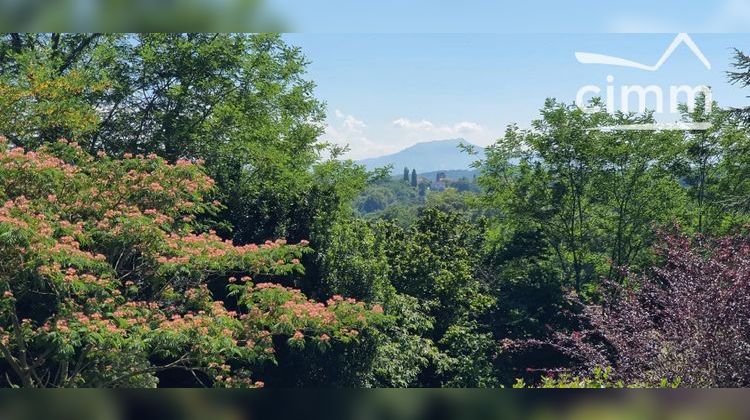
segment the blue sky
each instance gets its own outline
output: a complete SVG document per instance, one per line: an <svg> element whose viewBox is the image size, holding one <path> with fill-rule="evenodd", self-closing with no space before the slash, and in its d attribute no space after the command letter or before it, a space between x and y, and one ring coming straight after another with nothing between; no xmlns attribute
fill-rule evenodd
<svg viewBox="0 0 750 420"><path fill-rule="evenodd" d="M651 32L746 32L750 21L750 3L746 0L716 0L708 1L686 0L639 0L617 1L595 0L527 0L523 1L479 0L268 0L267 6L276 11L293 31L325 33L532 33Z"/></svg>
<svg viewBox="0 0 750 420"><path fill-rule="evenodd" d="M602 65L581 64L576 60L575 52L591 52L616 56L654 65L677 34L523 34L323 34L285 34L287 41L302 48L311 63L308 76L317 83L317 95L327 103L328 114L326 140L351 146L349 157L357 159L390 153L421 141L461 137L480 145L487 145L501 135L508 124L516 123L525 128L535 118L545 99L551 96L566 102L573 102L579 89L586 85L597 85L605 92L608 85L615 86L618 93L621 85L658 85L667 92L671 85L711 85L715 99L722 107L750 104L750 92L728 84L725 73L730 67L732 47L750 51L750 34L691 34L692 38L713 66L709 71L685 45L681 45L657 72ZM666 111L657 118L664 122L676 120L676 116ZM614 77L614 83L606 82L609 75Z"/></svg>

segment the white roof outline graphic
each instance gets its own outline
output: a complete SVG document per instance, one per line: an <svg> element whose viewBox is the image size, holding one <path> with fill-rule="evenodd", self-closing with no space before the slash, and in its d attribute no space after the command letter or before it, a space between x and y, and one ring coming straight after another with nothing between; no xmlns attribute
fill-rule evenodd
<svg viewBox="0 0 750 420"><path fill-rule="evenodd" d="M576 52L575 55L578 61L583 64L600 64L634 68L647 71L656 71L664 64L677 48L683 43L688 46L695 55L704 65L707 69L711 70L711 64L699 48L687 33L679 33L655 65L651 66L622 58L593 53L580 52Z"/></svg>

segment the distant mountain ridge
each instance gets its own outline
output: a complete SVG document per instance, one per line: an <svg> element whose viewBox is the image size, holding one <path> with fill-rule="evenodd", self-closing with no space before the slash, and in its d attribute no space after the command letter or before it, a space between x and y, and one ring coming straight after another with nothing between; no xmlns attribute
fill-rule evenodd
<svg viewBox="0 0 750 420"><path fill-rule="evenodd" d="M361 160L356 162L365 166L367 170L371 170L393 164L392 174L397 175L403 172L404 167L416 170L419 174L430 172L452 170L469 170L473 162L484 157L483 148L475 145L461 138L453 139L421 142L393 154ZM462 151L458 146L467 145L474 146L479 155L471 155Z"/></svg>

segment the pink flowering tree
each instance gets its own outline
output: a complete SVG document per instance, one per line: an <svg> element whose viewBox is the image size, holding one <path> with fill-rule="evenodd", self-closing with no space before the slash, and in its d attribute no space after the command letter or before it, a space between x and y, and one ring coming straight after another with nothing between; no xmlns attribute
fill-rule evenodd
<svg viewBox="0 0 750 420"><path fill-rule="evenodd" d="M335 341L356 345L361 333L382 320L382 309L337 296L324 303L311 302L300 292L267 280L303 271L298 259L308 250L306 242L287 244L283 239L258 245L235 246L202 226L198 219L221 210L221 203L203 200L215 185L197 162L180 161L173 165L155 156L91 157L75 144L62 141L31 151L10 147L4 139L0 140L0 349L2 377L12 386L37 387L155 387L164 373L183 372L198 385L262 387L264 378L254 377L254 368L275 361L275 343L281 335L291 347L317 346L323 351ZM228 285L228 295L218 298L209 287L209 279Z"/></svg>

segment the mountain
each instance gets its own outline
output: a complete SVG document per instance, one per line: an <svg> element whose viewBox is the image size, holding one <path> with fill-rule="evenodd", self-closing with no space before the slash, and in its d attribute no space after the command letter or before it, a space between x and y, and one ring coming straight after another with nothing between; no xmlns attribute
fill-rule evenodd
<svg viewBox="0 0 750 420"><path fill-rule="evenodd" d="M403 173L404 167L408 167L410 172L414 168L419 174L443 170L468 170L473 162L484 157L483 150L480 146L473 145L464 139L453 139L423 142L419 143L393 154L374 158L364 159L357 162L370 170L388 165L393 165L392 174L397 175ZM479 155L470 155L458 148L461 144L474 146Z"/></svg>

